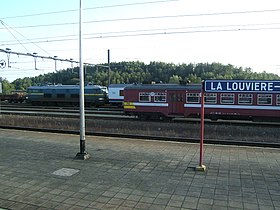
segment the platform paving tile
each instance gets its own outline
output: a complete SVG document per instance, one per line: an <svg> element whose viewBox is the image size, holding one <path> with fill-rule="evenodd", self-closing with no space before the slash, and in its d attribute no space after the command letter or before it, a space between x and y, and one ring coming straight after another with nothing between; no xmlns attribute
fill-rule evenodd
<svg viewBox="0 0 280 210"><path fill-rule="evenodd" d="M79 137L75 135L54 134L0 129L0 209L53 209L57 210L70 209L113 209L124 210L129 209L150 210L163 209L169 210L186 209L235 209L280 209L280 149L244 147L205 145L204 163L207 167L206 172L198 172L194 170L199 160L199 144L177 143L97 137L87 137L86 148L92 157L88 160L83 161L74 159L75 155L79 150ZM69 176L58 175L53 173L61 169L78 172Z"/></svg>

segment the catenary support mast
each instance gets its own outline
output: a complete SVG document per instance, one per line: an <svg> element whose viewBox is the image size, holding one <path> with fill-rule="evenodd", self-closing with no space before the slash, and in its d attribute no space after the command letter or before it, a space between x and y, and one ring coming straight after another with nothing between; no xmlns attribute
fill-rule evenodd
<svg viewBox="0 0 280 210"><path fill-rule="evenodd" d="M82 34L82 14L83 6L82 4L83 0L80 0L79 15L79 67L80 95L80 152L76 154L76 159L80 159L84 160L89 158L89 154L85 151L85 120L84 93L84 74L83 61L82 47L83 47L82 43L83 39Z"/></svg>

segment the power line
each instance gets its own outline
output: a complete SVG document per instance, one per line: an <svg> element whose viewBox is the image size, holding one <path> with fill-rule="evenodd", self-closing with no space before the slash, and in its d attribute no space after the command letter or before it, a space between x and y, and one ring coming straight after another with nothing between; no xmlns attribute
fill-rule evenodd
<svg viewBox="0 0 280 210"><path fill-rule="evenodd" d="M200 26L186 27L168 28L154 29L138 30L124 31L120 31L100 33L96 33L84 34L84 39L88 39L109 38L128 37L139 36L144 36L165 35L180 34L195 33L218 32L242 31L257 30L271 30L280 29L280 27L270 27L248 28L243 28L246 27L267 26L280 25L280 23L268 23L264 24L254 24L234 25ZM45 43L58 42L71 41L76 40L75 35L65 35L63 36L59 36L39 38L32 40L40 40L42 41L32 41L32 43ZM6 42L2 42L1 46L7 45L11 46L14 45L18 45L18 43L11 43L11 40ZM236 27L231 29L210 29L213 28L227 28L229 27ZM181 31L176 30L186 30L187 29L205 29L203 30L195 30ZM28 42L21 42L24 44L31 44ZM171 30L175 30L177 31L169 31ZM132 32L134 34L128 34ZM58 39L62 37L64 39ZM64 38L68 36L70 38ZM46 38L47 40L41 40Z"/></svg>
<svg viewBox="0 0 280 210"><path fill-rule="evenodd" d="M91 10L100 9L111 8L118 7L133 6L149 4L165 3L168 2L183 1L181 0L157 0L159 1L154 1L140 2L136 3L122 4L113 5L103 6L97 7L85 8L82 10ZM63 13L74 12L78 11L78 9L72 9L68 10L64 10L51 12L42 13L32 14L25 15L13 16L0 18L3 19L10 19L21 18L30 17L46 15L50 15Z"/></svg>
<svg viewBox="0 0 280 210"><path fill-rule="evenodd" d="M189 29L211 28L233 27L246 27L263 26L280 25L280 22L275 22L277 23L270 23L242 24L222 25L208 25L194 26L180 27L164 28L150 29L136 30L116 31L105 32L91 33L84 34L84 36L97 35L103 36L105 34L116 34L142 32L162 31L172 30ZM78 35L59 35L61 36L43 37L37 38L33 38L33 40L37 40L48 39L49 42L49 39L61 38L61 37L65 38L66 37L75 37ZM15 41L11 41L7 40L8 41L2 41L2 46L3 44L4 43L10 43ZM25 40L21 40L19 41L23 41Z"/></svg>
<svg viewBox="0 0 280 210"><path fill-rule="evenodd" d="M28 38L26 37L22 34L13 28L11 27L6 23L4 23L1 19L0 21L2 24L12 35L22 46L22 47L26 49L27 53L28 52L27 48L23 45L21 41L25 41L24 40L20 40L15 37L14 34L8 29L11 29L27 40L31 43L33 44L40 49L46 53L50 56L50 53L49 53L38 45L32 41Z"/></svg>
<svg viewBox="0 0 280 210"><path fill-rule="evenodd" d="M76 63L74 64L79 64L79 61L76 61L72 59L65 59L59 58L56 56L53 57L49 56L41 56L36 53L30 54L32 53L24 53L11 51L11 50L7 48L6 50L2 49L0 49L0 52L5 53L8 55L8 66L10 69L10 55L13 54L20 56L25 56L32 57L34 58L35 70L37 70L36 65L37 58L52 60L57 61L66 62L70 62L71 64ZM107 66L103 65L88 63L83 63L84 65L93 66L99 66L103 67L108 68Z"/></svg>
<svg viewBox="0 0 280 210"><path fill-rule="evenodd" d="M273 9L271 10L262 10L242 11L222 12L214 13L210 13L190 14L173 15L161 16L157 16L139 17L125 18L111 19L95 20L89 21L85 21L83 22L84 24L97 23L111 22L126 21L145 20L156 19L175 18L191 17L204 16L230 15L243 14L259 13L270 12L279 12L280 10L280 9ZM79 22L66 22L62 23L44 24L37 25L17 26L13 28L21 28L19 29L28 28L46 27L61 26L75 25ZM5 28L0 28L0 29L4 29Z"/></svg>
<svg viewBox="0 0 280 210"><path fill-rule="evenodd" d="M279 12L280 10L280 9L273 9L271 10L261 10L243 11L239 11L225 12L209 13L191 14L173 15L159 16L141 17L128 18L112 19L103 20L87 21L83 22L86 23L91 23L108 22L122 21L141 20L157 19L170 18L175 18L188 17L205 16L209 16L226 15L245 14L257 13L272 12Z"/></svg>
<svg viewBox="0 0 280 210"><path fill-rule="evenodd" d="M6 28L4 29L7 29L11 35L15 38L20 45L28 52L27 48L21 43L11 31L9 28L10 27L6 27L8 26L1 20L0 19L1 24Z"/></svg>
<svg viewBox="0 0 280 210"><path fill-rule="evenodd" d="M219 32L224 32L243 31L250 31L269 30L279 30L280 28L280 27L273 27L269 28L251 28L253 29L248 28L238 29L239 28L233 29L226 29L210 30L206 30L188 31L178 31L164 32L146 33L131 34L121 35L116 35L100 36L90 37L84 39L88 39L107 38L115 38L126 37L145 36L165 35L182 34L200 33Z"/></svg>

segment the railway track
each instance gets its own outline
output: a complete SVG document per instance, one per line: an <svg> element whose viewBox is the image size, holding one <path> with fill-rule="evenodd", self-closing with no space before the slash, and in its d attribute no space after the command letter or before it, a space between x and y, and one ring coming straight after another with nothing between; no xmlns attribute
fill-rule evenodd
<svg viewBox="0 0 280 210"><path fill-rule="evenodd" d="M34 106L26 104L25 105L21 104L12 104L14 105L8 104L1 104L0 107L1 110L5 110L26 111L34 110L39 111L43 111L62 112L67 112L72 113L70 112L76 113L74 112L79 112L79 107L75 107L71 106L67 107L47 106ZM119 114L123 114L123 110L121 108L115 107L111 107L107 106L109 107L101 107L95 108L97 107L86 108L85 111L89 113L103 113L101 112L108 113Z"/></svg>
<svg viewBox="0 0 280 210"><path fill-rule="evenodd" d="M2 105L1 108L0 113L3 114L14 114L18 115L37 116L51 116L56 117L58 116L68 118L72 117L77 119L80 115L79 108L77 107L52 107L30 106L20 106ZM125 119L130 118L132 117L125 116L123 115L123 111L121 109L108 107L109 108L105 108L101 107L103 108L95 108L85 109L85 111L86 117L91 118L120 118Z"/></svg>
<svg viewBox="0 0 280 210"><path fill-rule="evenodd" d="M125 134L115 133L101 132L87 131L85 135L94 136L115 137L119 138L140 139L148 140L165 141L179 142L194 143L199 143L201 139L197 138L191 138L175 137L157 136L145 135ZM210 144L229 145L242 146L259 147L280 148L280 143L271 142L253 141L223 140L225 139L206 139L208 138L204 139L204 144ZM79 135L79 130L63 130L59 129L41 128L33 128L21 126L4 126L0 125L1 130L2 129L8 129L23 130L27 131L48 132L55 133L72 134Z"/></svg>
<svg viewBox="0 0 280 210"><path fill-rule="evenodd" d="M65 107L43 106L34 106L27 104L5 104L0 106L0 114L24 115L25 116L43 116L54 117L75 118L79 118L80 114L79 107ZM130 120L140 120L133 116L126 116L121 108L115 107L100 107L98 108L86 108L85 111L86 117L90 119L93 118L109 119ZM213 121L209 119L205 119L205 123L215 125L229 125L252 126L257 126L261 125L264 127L280 127L280 122L256 122L240 120L221 120ZM200 123L200 118L176 118L171 121L182 123L195 124ZM163 124L166 121L162 121Z"/></svg>
<svg viewBox="0 0 280 210"><path fill-rule="evenodd" d="M178 119L171 122L151 121L141 121L134 118L122 115L121 109L109 108L86 109L86 123L87 135L93 135L114 136L128 138L140 138L154 140L193 142L199 142L199 137L200 119ZM79 112L78 108L68 107L60 108L56 107L2 106L1 109L2 114L0 124L0 128L32 130L47 132L64 132L77 134L79 131ZM206 120L205 127L205 143L214 144L230 144L248 146L265 146L279 148L279 141L280 132L278 123L261 123L238 121L214 121Z"/></svg>

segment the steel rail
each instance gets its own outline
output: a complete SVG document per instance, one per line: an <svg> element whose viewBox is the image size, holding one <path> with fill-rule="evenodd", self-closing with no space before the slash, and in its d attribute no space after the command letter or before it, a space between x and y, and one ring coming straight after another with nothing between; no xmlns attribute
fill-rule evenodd
<svg viewBox="0 0 280 210"><path fill-rule="evenodd" d="M159 141L180 142L191 143L195 143L199 144L199 138L188 138L172 137L156 136L142 135L124 134L112 133L98 132L86 131L86 135L93 136L113 137L131 139L137 139L148 140ZM204 143L209 145L213 144L217 145L238 146L260 147L273 148L280 148L280 143L258 142L247 141L225 140L208 139L204 139ZM8 129L23 130L27 131L44 132L54 133L71 134L79 135L79 131L77 130L67 130L53 129L39 128L35 128L16 126L4 126L0 125L1 130L2 129Z"/></svg>

